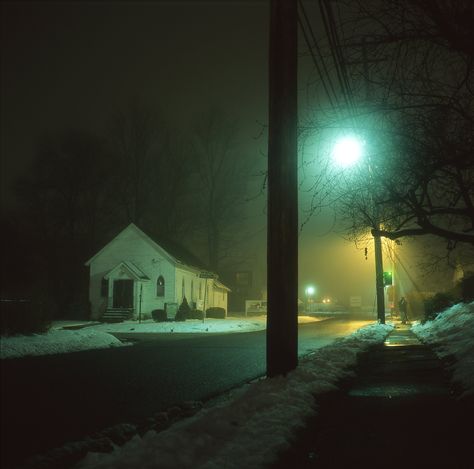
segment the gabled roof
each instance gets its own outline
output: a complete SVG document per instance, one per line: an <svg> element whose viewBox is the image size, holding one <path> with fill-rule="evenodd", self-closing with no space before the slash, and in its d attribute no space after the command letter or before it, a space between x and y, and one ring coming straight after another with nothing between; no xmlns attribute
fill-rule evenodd
<svg viewBox="0 0 474 469"><path fill-rule="evenodd" d="M194 256L185 249L175 243L168 241L158 241L153 239L133 223L131 223L125 228L99 251L84 264L88 266L119 236L126 231L132 231L149 244L160 254L174 264L189 268L193 270L208 270L203 267L201 262Z"/></svg>
<svg viewBox="0 0 474 469"><path fill-rule="evenodd" d="M107 279L111 276L113 272L117 271L118 269L122 269L129 273L130 276L136 280L146 281L150 279L144 272L131 261L122 261L118 264L105 275L104 278Z"/></svg>
<svg viewBox="0 0 474 469"><path fill-rule="evenodd" d="M161 255L176 265L196 271L201 272L210 270L202 266L201 262L186 249L170 241L156 241L149 236L133 223L132 222L84 264L88 267L113 241L123 233L127 231L132 231L149 244ZM108 277L115 269L122 266L128 270L133 277L140 280L150 280L132 261L122 261L107 274ZM217 287L230 291L232 291L218 280L216 275L213 281Z"/></svg>

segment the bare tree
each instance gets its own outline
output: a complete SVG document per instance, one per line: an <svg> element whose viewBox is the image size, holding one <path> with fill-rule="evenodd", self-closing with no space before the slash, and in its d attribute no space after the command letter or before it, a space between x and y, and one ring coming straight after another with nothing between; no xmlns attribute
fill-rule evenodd
<svg viewBox="0 0 474 469"><path fill-rule="evenodd" d="M199 214L201 229L206 239L206 252L209 265L211 269L218 271L224 259L228 257L236 241L246 235L242 231L242 225L247 184L249 173L249 157L242 153L237 144L236 125L221 111L211 111L200 118L192 140L192 147L196 177L196 196L199 202Z"/></svg>
<svg viewBox="0 0 474 469"><path fill-rule="evenodd" d="M115 187L118 202L122 207L126 220L140 224L143 220L146 209L149 204L149 190L150 186L149 169L152 162L160 153L163 146L162 139L162 125L159 121L157 114L140 100L136 99L120 110L112 120L109 132L109 138L112 151L116 158Z"/></svg>
<svg viewBox="0 0 474 469"><path fill-rule="evenodd" d="M360 178L353 177L338 205L353 238L371 228L373 233L395 239L405 236L431 234L444 238L449 248L460 242L474 245L474 162L473 152L474 120L473 52L474 34L472 28L474 5L471 1L370 0L366 1L338 2L332 12L332 41L328 41L328 49L337 48L337 56L351 81L349 105L342 113L340 108L327 113L325 121L311 122L313 128L352 127L352 131L361 135L371 147L370 174L366 170ZM341 20L336 25L333 18Z"/></svg>
<svg viewBox="0 0 474 469"><path fill-rule="evenodd" d="M44 137L40 145L31 169L27 175L18 182L17 189L21 204L23 223L21 228L36 233L34 247L36 264L41 270L35 274L44 281L43 290L48 291L62 309L80 298L84 290L83 261L91 254L110 219L112 194L108 190L106 182L109 172L110 163L108 154L103 140L90 132L67 131ZM27 266L30 262L29 254L23 253L28 257L17 260Z"/></svg>
<svg viewBox="0 0 474 469"><path fill-rule="evenodd" d="M198 202L195 197L198 189L194 176L195 172L191 145L181 134L168 132L160 151L153 154L148 166L148 197L143 219L143 223L149 230L160 238L172 239L184 243L190 242L191 234L199 222L198 211Z"/></svg>

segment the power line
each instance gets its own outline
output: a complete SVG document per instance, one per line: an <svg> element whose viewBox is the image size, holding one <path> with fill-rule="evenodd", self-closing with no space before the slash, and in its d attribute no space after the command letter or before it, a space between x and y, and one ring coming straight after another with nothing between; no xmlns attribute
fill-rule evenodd
<svg viewBox="0 0 474 469"><path fill-rule="evenodd" d="M303 15L298 14L298 21L301 27L305 41L307 45L314 64L331 105L335 110L339 103L338 97L334 87L323 56L310 23L308 16L301 0L299 0L299 9ZM314 49L317 52L321 66L320 66L315 54ZM312 40L311 42L306 29L307 27ZM306 23L306 28L303 21Z"/></svg>
<svg viewBox="0 0 474 469"><path fill-rule="evenodd" d="M336 27L330 4L324 0L319 0L319 7L323 24L328 40L329 46L341 92L349 112L352 114L354 113L354 106L352 97L352 93L347 72L342 54Z"/></svg>

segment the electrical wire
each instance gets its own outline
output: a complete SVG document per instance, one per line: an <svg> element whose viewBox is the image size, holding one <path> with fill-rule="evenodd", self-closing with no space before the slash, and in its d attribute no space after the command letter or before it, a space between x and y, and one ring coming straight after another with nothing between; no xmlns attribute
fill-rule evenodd
<svg viewBox="0 0 474 469"><path fill-rule="evenodd" d="M337 33L337 29L332 12L330 4L324 0L318 0L319 7L323 24L328 40L329 46L341 93L343 97L349 113L353 116L354 114L354 108L351 88L349 82L348 76Z"/></svg>
<svg viewBox="0 0 474 469"><path fill-rule="evenodd" d="M337 86L334 82L332 74L329 70L327 61L324 57L312 27L309 17L303 4L302 0L298 0L298 22L313 63L331 107L336 114L340 114L342 108L341 103L341 99L348 114L354 128L356 126L354 97L347 68L345 59L343 55L338 34L336 21L330 5L326 0L319 0L318 4L325 33L329 46L333 67L335 71Z"/></svg>
<svg viewBox="0 0 474 469"><path fill-rule="evenodd" d="M339 104L339 99L333 84L320 48L317 41L306 11L302 2L302 0L299 0L299 11L301 11L302 15L298 14L298 21L302 30L304 38L324 89L332 107L335 109ZM315 51L317 52L318 58L316 58ZM311 38L311 41L308 35L308 31Z"/></svg>

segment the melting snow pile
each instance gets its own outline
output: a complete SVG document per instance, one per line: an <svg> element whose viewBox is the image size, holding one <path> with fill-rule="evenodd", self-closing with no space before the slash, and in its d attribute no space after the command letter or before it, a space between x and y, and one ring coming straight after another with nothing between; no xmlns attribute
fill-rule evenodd
<svg viewBox="0 0 474 469"><path fill-rule="evenodd" d="M453 380L461 384L465 389L464 395L474 394L474 301L468 304L460 303L449 308L437 316L435 320L413 326L412 330L420 339L429 344L433 345L436 352L440 357L453 356L457 360L452 364Z"/></svg>
<svg viewBox="0 0 474 469"><path fill-rule="evenodd" d="M308 416L315 413L314 394L323 393L336 388L339 380L351 374L350 367L356 364L358 354L375 343L382 343L393 326L376 324L360 329L351 335L337 340L300 361L298 368L284 377L267 379L245 386L221 403L202 410L193 417L179 422L162 432L150 431L141 437L137 435L125 445L108 454L90 453L79 465L79 469L129 468L133 467L148 468L224 468L261 467L272 462L279 451L289 446L289 440L296 430L301 427Z"/></svg>

